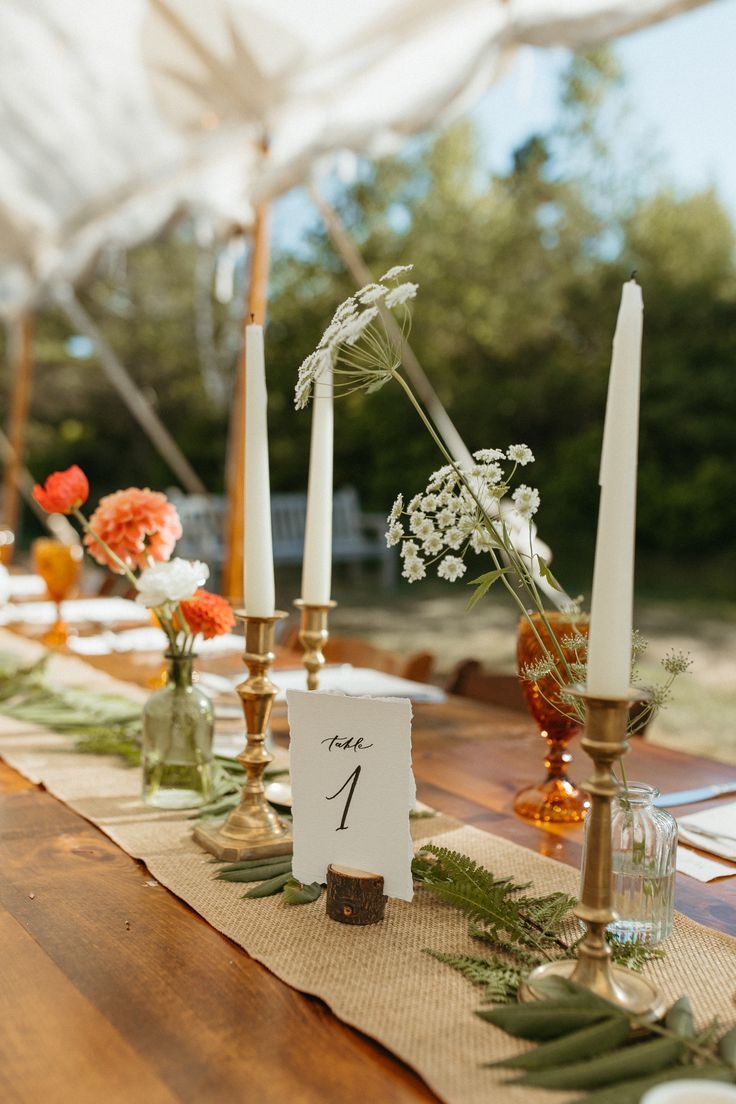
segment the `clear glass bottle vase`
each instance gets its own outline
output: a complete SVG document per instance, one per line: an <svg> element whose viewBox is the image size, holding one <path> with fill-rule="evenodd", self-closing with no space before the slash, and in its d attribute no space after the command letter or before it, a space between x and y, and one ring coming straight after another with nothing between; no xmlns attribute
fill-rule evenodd
<svg viewBox="0 0 736 1104"><path fill-rule="evenodd" d="M640 782L629 782L612 804L612 905L619 918L607 927L616 942L655 945L661 943L671 932L673 923L677 826L675 819L668 811L652 804L660 792L654 787Z"/></svg>
<svg viewBox="0 0 736 1104"><path fill-rule="evenodd" d="M143 773L143 798L146 803L164 809L194 808L205 804L212 797L212 747L214 728L214 714L210 699L192 683L192 656L166 655L169 667L167 684L150 696L143 709L142 757Z"/></svg>

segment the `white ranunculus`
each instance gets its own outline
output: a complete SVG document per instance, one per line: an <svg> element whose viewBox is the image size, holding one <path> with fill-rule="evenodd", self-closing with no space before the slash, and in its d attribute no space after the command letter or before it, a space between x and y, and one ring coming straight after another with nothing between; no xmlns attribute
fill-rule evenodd
<svg viewBox="0 0 736 1104"><path fill-rule="evenodd" d="M176 558L168 562L156 564L143 570L136 583L138 593L136 600L147 608L156 608L168 603L173 603L191 598L198 588L202 587L209 576L209 569L205 563Z"/></svg>

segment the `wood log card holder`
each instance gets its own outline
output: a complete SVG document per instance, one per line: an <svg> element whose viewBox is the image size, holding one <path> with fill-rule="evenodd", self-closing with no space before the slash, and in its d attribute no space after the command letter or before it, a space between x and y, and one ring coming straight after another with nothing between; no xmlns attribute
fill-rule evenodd
<svg viewBox="0 0 736 1104"><path fill-rule="evenodd" d="M343 694L287 691L290 734L290 768L293 805L293 874L303 884L327 881L326 915L336 922L359 926L377 923L384 918L387 896L411 901L413 893L411 866L412 848L409 819L415 800L415 786L411 766L411 703L406 699L351 697Z"/></svg>
<svg viewBox="0 0 736 1104"><path fill-rule="evenodd" d="M339 923L355 925L366 925L379 922L384 918L386 901L383 876L347 867L329 864L327 872L326 915Z"/></svg>

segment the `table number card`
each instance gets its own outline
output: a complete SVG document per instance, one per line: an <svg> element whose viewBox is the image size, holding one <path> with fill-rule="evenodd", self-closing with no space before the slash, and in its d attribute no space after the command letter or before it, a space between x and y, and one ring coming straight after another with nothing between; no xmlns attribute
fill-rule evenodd
<svg viewBox="0 0 736 1104"><path fill-rule="evenodd" d="M411 703L406 699L348 697L341 694L289 690L287 694L290 734L290 767L293 807L293 869L295 877L305 883L324 882L329 863L383 875L385 895L411 901L413 893L411 869L412 849L408 818L415 801L415 786L411 764Z"/></svg>

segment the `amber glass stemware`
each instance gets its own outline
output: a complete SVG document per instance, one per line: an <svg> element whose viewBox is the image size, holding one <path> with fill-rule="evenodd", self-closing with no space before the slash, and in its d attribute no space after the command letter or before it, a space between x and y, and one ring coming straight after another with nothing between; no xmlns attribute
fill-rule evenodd
<svg viewBox="0 0 736 1104"><path fill-rule="evenodd" d="M47 647L54 648L61 647L67 643L69 636L69 628L62 618L61 603L72 594L78 582L83 555L83 551L80 545L69 545L52 538L38 538L32 544L32 555L34 568L44 581L50 598L56 604L56 620L51 629L42 636L42 641Z"/></svg>
<svg viewBox="0 0 736 1104"><path fill-rule="evenodd" d="M533 682L520 676L524 668L537 663L545 658L538 636L556 659L555 665L563 684L572 682L540 613L532 613L530 617L535 629L525 616L520 620L517 645L517 658L521 684L529 710L547 746L545 765L547 772L547 780L518 792L514 802L514 811L524 819L536 822L566 824L582 822L590 804L589 797L568 778L567 769L572 757L567 749L568 742L582 729L579 720L571 714L571 708L560 701L560 681L551 673ZM582 658L573 645L561 643L562 639L579 634L587 636L587 617L550 612L546 614L547 623L568 663L575 663Z"/></svg>
<svg viewBox="0 0 736 1104"><path fill-rule="evenodd" d="M0 565L7 566L10 562L13 556L15 537L14 532L0 519Z"/></svg>

